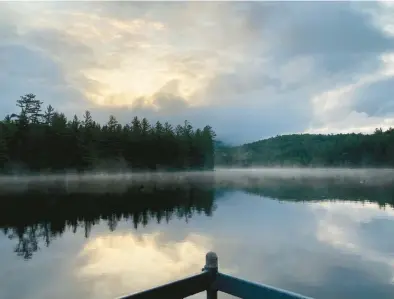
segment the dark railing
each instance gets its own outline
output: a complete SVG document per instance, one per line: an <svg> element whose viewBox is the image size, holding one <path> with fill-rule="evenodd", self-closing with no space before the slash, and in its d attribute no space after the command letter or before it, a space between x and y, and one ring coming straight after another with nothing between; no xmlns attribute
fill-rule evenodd
<svg viewBox="0 0 394 299"><path fill-rule="evenodd" d="M227 275L218 272L218 257L213 251L206 254L206 264L202 273L148 290L120 298L123 299L180 299L202 292L206 291L207 295L207 299L217 299L217 295L218 291L226 293L239 298L250 299L255 299L259 298L266 299L311 299L311 298L265 285L251 282Z"/></svg>

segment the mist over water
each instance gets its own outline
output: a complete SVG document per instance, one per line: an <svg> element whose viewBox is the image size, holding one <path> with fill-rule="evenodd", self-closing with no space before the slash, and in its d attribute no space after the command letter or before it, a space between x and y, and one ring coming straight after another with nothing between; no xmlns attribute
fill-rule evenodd
<svg viewBox="0 0 394 299"><path fill-rule="evenodd" d="M175 187L189 184L203 186L208 183L210 187L218 187L222 188L231 187L235 188L256 187L262 186L273 181L310 183L311 184L327 180L339 184L357 184L371 186L389 186L394 183L394 169L381 169L365 168L361 169L339 168L218 168L213 171L154 172L91 173L79 174L74 173L50 175L26 175L0 176L0 194L12 192L23 193L33 188L42 190L54 188L65 188L67 192L123 192L129 187L141 186L141 190L169 186Z"/></svg>

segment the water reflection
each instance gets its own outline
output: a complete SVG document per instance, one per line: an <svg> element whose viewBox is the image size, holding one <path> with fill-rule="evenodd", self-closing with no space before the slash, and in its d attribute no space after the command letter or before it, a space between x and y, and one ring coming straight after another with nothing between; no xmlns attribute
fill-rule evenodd
<svg viewBox="0 0 394 299"><path fill-rule="evenodd" d="M393 230L394 210L390 207L381 210L378 205L372 203L360 204L348 202L344 202L340 204L326 203L310 206L318 219L317 226L317 239L330 245L346 254L350 254L362 257L362 260L384 265L391 274L385 278L385 283L393 283L394 279L394 238L389 237Z"/></svg>
<svg viewBox="0 0 394 299"><path fill-rule="evenodd" d="M105 192L88 195L76 192L54 197L53 193L29 195L29 200L22 196L10 195L2 205L8 209L0 211L0 224L11 240L0 237L0 288L7 298L29 299L55 298L114 298L123 294L143 289L200 271L206 250L214 250L219 254L221 271L256 281L270 284L317 298L394 298L394 239L391 234L394 230L393 189L390 185L344 184L337 180L321 180L305 181L289 179L259 181L255 186L233 187L186 185L158 190L142 190L130 187L126 193L116 195ZM28 262L12 253L13 245L23 257L29 258ZM36 251L46 246L45 250Z"/></svg>
<svg viewBox="0 0 394 299"><path fill-rule="evenodd" d="M62 236L66 229L71 229L73 233L78 233L83 230L84 237L88 238L92 227L102 221L106 221L109 231L114 231L119 221L132 222L135 229L141 226L145 226L152 221L160 223L164 221L168 223L173 218L178 218L188 222L194 213L210 216L214 209L214 190L210 188L205 188L189 185L184 185L180 187L157 190L153 188L143 190L139 187L130 187L123 193L95 193L91 194L77 193L65 193L63 189L59 188L50 192L39 192L45 189L23 194L10 194L7 198L3 197L3 208L0 212L0 226L9 239L16 240L15 252L26 259L30 259L40 247L40 243L48 247L53 240Z"/></svg>
<svg viewBox="0 0 394 299"><path fill-rule="evenodd" d="M89 240L83 248L78 258L85 258L84 264L77 270L76 275L78 279L91 281L92 291L90 298L110 298L116 294L125 294L131 291L143 290L152 286L162 284L185 275L195 274L197 268L201 268L202 258L209 249L210 242L209 238L196 234L189 234L182 242L177 242L160 240L160 234L156 233L137 236L129 233L102 236Z"/></svg>
<svg viewBox="0 0 394 299"><path fill-rule="evenodd" d="M394 207L394 184L390 182L366 180L364 177L362 180L344 177L316 178L307 177L309 178L268 178L258 184L247 185L241 189L249 193L282 200L299 201L305 202L310 201L333 201L338 200L342 201L365 202L373 202L378 204L382 207L389 205Z"/></svg>
<svg viewBox="0 0 394 299"><path fill-rule="evenodd" d="M226 202L218 203L218 209L215 213L213 227L209 231L210 235L221 236L215 240L215 249L227 265L237 264L236 274L254 280L299 292L317 298L392 298L394 294L393 277L394 242L392 235L394 228L394 210L389 207L383 209L377 204L351 203L355 209L362 210L366 205L367 209L363 216L352 216L353 211L348 202L312 202L301 204L293 202L280 202L239 192L228 195ZM386 228L381 230L372 224L384 220ZM327 225L327 221L336 225L335 229ZM383 241L377 242L369 242L375 238ZM349 242L355 245L348 249ZM237 215L235 222L231 216ZM370 226L368 230L364 229L366 225ZM246 257L240 264L240 258Z"/></svg>

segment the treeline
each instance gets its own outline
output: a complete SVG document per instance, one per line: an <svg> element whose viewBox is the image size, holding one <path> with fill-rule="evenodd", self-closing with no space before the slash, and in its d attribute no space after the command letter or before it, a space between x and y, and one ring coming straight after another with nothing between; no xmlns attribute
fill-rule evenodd
<svg viewBox="0 0 394 299"><path fill-rule="evenodd" d="M203 188L188 184L174 188L166 188L143 190L137 186L130 186L123 192L117 194L104 192L94 193L68 193L64 186L50 190L43 188L37 189L33 184L28 192L19 194L13 193L2 195L2 209L0 209L0 229L10 239L15 241L14 251L17 255L29 260L36 251L51 244L53 240L59 237L68 230L89 237L92 227L100 223L106 223L110 231L114 231L117 227L118 222L127 222L132 223L135 229L145 226L152 222L157 223L167 223L173 219L181 219L187 222L196 214L211 216L215 208L214 203L215 196L214 189L207 185Z"/></svg>
<svg viewBox="0 0 394 299"><path fill-rule="evenodd" d="M90 170L100 168L107 170L113 168L118 169L123 168L160 170L199 169L212 169L214 165L214 142L215 134L210 126L206 126L202 129L194 129L188 121L174 128L167 122L163 124L158 121L154 124L150 124L146 118L140 119L135 116L129 124L121 125L112 114L107 123L102 125L94 121L89 111L85 112L81 121L75 114L72 120L68 120L64 114L57 111L50 105L43 111L41 101L33 94L26 94L17 101L20 112L5 117L0 123L0 171L9 172L16 169L34 171Z"/></svg>
<svg viewBox="0 0 394 299"><path fill-rule="evenodd" d="M236 147L228 147L222 146L217 149L215 162L217 165L230 166L301 166L315 167L319 166L328 167L390 167L394 166L394 129L389 129L385 131L377 128L373 134L333 134L329 135L313 134L298 134L279 136L251 143Z"/></svg>
<svg viewBox="0 0 394 299"><path fill-rule="evenodd" d="M391 183L380 184L376 183L371 184L363 181L356 183L354 179L348 178L323 178L319 179L313 178L294 179L286 178L264 179L264 182L252 187L246 187L241 189L250 194L276 199L280 201L311 202L332 201L372 203L376 203L383 208L389 206L394 208L394 185Z"/></svg>

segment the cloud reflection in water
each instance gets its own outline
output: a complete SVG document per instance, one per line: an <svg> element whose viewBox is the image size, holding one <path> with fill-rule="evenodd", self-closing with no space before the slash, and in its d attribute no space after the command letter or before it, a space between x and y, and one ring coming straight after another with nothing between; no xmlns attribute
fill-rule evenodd
<svg viewBox="0 0 394 299"><path fill-rule="evenodd" d="M142 290L175 280L187 275L192 275L196 273L202 268L204 255L209 250L210 238L195 234L190 234L182 242L168 242L164 244L160 238L160 233L147 234L139 236L128 233L99 236L88 241L83 248L79 257L85 259L83 265L76 270L77 278L86 280L91 291L90 298L111 298L116 294L121 295Z"/></svg>

